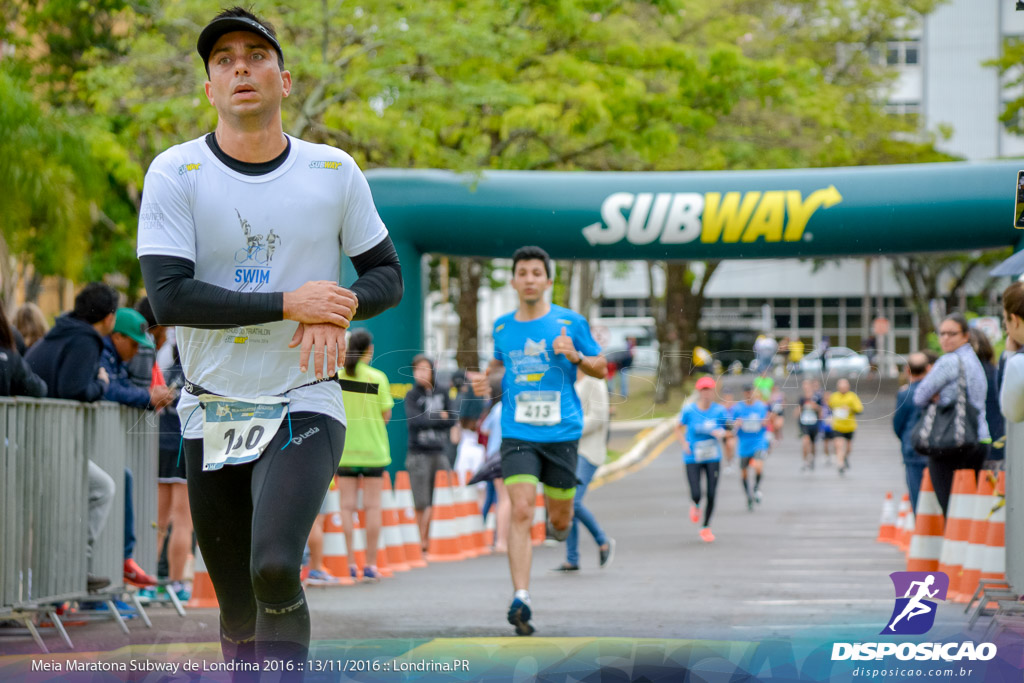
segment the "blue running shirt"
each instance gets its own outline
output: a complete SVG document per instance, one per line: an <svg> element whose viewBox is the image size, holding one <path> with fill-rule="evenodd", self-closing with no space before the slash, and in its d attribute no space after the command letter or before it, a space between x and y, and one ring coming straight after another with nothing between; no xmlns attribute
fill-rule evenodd
<svg viewBox="0 0 1024 683"><path fill-rule="evenodd" d="M712 403L706 411L701 411L695 402L684 407L680 415L679 421L686 429L685 437L690 447L690 452L684 455L684 463L689 464L700 462L715 462L721 460L721 451L718 440L710 433L715 430L724 428L727 418L727 412L723 405Z"/></svg>
<svg viewBox="0 0 1024 683"><path fill-rule="evenodd" d="M493 335L496 359L504 363L505 371L502 383L501 433L503 438L511 438L538 443L552 443L576 440L582 435L583 420L581 405L574 388L577 368L566 356L552 352L553 342L564 326L576 349L583 356L599 356L600 347L592 336L588 322L583 316L563 307L552 305L546 316L530 321L516 321L514 311L495 320ZM544 423L549 417L561 413L558 423Z"/></svg>
<svg viewBox="0 0 1024 683"><path fill-rule="evenodd" d="M768 414L768 407L763 401L757 400L751 405L745 402L737 403L733 408L733 413L736 420L736 433L738 437L738 456L743 457L751 457L754 453L766 449L768 445L768 433L763 420Z"/></svg>

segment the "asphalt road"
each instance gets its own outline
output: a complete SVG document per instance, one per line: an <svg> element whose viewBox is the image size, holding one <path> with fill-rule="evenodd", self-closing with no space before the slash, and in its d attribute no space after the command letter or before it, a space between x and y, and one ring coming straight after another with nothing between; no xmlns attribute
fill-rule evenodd
<svg viewBox="0 0 1024 683"><path fill-rule="evenodd" d="M678 444L663 441L658 456L625 477L587 493L587 504L618 545L613 564L599 570L596 547L587 533L581 540L582 569L572 576L548 572L565 558L563 547L535 547L531 591L537 637L604 636L742 641L820 636L826 628L830 637L870 638L883 628L893 607L893 587L887 574L906 568L903 556L895 547L875 542L885 491L901 494L905 488L898 444L890 429L895 387L864 380L855 388L866 405L853 445L850 471L843 477L820 456L814 472L800 473L799 443L792 414L788 414L783 439L766 461L763 504L748 513L737 472L723 473L712 525L717 541L703 544L687 514L689 504ZM455 563L438 563L371 585L309 590L314 640L512 636L504 617L512 594L506 557L494 555ZM136 620L130 623L132 635L123 637L110 623L71 628L78 649L111 649L132 643L210 642L217 639L217 611L192 609L183 620L164 607L149 609L156 628L149 630ZM950 605L941 607L934 633L955 632L965 623L961 608ZM34 652L34 645L27 641L0 641L0 652ZM46 640L57 649L59 641L51 634Z"/></svg>

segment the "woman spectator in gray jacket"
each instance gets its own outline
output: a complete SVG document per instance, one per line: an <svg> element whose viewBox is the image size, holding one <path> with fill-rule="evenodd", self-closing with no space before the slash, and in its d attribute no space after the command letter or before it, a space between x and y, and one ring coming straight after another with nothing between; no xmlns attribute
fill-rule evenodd
<svg viewBox="0 0 1024 683"><path fill-rule="evenodd" d="M934 401L943 406L949 405L956 401L958 393L958 378L962 366L966 377L968 402L978 410L978 443L975 448L960 458L943 458L929 457L929 471L936 494L944 515L946 514L954 473L958 469L972 469L977 473L986 459L991 441L986 416L987 377L979 359L969 342L969 328L966 318L960 313L953 313L943 320L938 329L940 344L944 352L917 387L914 396L914 404L922 408Z"/></svg>

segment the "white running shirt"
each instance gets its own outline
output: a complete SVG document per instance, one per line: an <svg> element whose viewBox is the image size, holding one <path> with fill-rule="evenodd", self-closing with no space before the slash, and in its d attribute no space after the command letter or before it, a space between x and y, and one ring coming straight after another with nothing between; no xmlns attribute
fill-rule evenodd
<svg viewBox="0 0 1024 683"><path fill-rule="evenodd" d="M311 280L340 280L342 250L350 257L360 255L383 241L388 233L375 208L366 179L349 155L338 149L289 137L291 145L286 161L268 174L253 176L238 173L218 160L203 137L167 149L154 160L146 174L139 223L137 255L170 255L194 262L196 279L221 287L246 292L291 291ZM291 410L318 412L345 422L342 392L337 382L327 382L291 391L316 379L312 361L305 374L299 371L299 348L287 348L298 324L291 320L212 331L178 325L176 335L186 379L213 393L238 398L284 395L291 399ZM183 391L178 406L185 438L202 438L203 420L196 397Z"/></svg>

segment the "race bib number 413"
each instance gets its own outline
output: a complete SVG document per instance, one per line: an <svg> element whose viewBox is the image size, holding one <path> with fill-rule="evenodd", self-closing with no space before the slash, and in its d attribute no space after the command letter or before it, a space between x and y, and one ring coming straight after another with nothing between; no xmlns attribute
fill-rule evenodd
<svg viewBox="0 0 1024 683"><path fill-rule="evenodd" d="M515 422L543 426L556 425L561 422L561 396L559 391L525 391L515 396Z"/></svg>
<svg viewBox="0 0 1024 683"><path fill-rule="evenodd" d="M226 465L242 464L258 459L278 430L286 414L287 397L269 397L247 400L208 395L198 397L204 409L204 444L203 471L217 470Z"/></svg>

